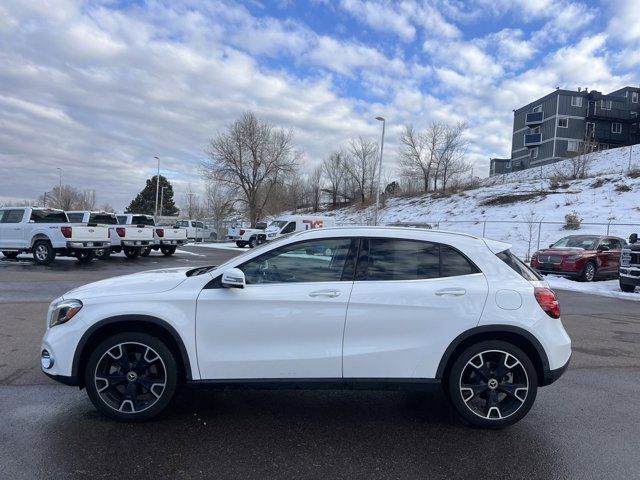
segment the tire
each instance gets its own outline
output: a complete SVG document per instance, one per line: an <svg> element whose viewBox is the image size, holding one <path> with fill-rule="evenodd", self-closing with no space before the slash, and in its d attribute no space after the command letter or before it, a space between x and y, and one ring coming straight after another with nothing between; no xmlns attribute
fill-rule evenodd
<svg viewBox="0 0 640 480"><path fill-rule="evenodd" d="M152 247L144 247L146 248L142 248L140 254L141 257L148 257L150 254L152 249L150 248Z"/></svg>
<svg viewBox="0 0 640 480"><path fill-rule="evenodd" d="M467 422L476 427L494 429L500 429L514 424L527 414L534 402L537 393L538 379L533 363L521 349L507 342L494 340L480 342L464 350L455 360L446 379L446 390L453 406L459 415ZM518 389L515 385L522 385Z"/></svg>
<svg viewBox="0 0 640 480"><path fill-rule="evenodd" d="M249 240L248 244L249 248L254 248L256 245L256 239L255 237L251 237Z"/></svg>
<svg viewBox="0 0 640 480"><path fill-rule="evenodd" d="M136 258L140 255L141 251L142 250L138 247L123 247L123 250L126 257L130 259L134 259Z"/></svg>
<svg viewBox="0 0 640 480"><path fill-rule="evenodd" d="M39 240L34 243L33 248L33 256L35 264L43 265L47 265L53 262L55 258L55 252L51 244L48 240Z"/></svg>
<svg viewBox="0 0 640 480"><path fill-rule="evenodd" d="M80 250L75 253L75 255L77 259L80 263L89 263L94 258L94 254L93 250Z"/></svg>
<svg viewBox="0 0 640 480"><path fill-rule="evenodd" d="M111 252L110 248L108 246L107 248L96 250L94 252L95 257L100 260L106 260L110 258Z"/></svg>
<svg viewBox="0 0 640 480"><path fill-rule="evenodd" d="M244 248L246 244L246 243L241 241L237 241L236 243L237 247L242 248Z"/></svg>
<svg viewBox="0 0 640 480"><path fill-rule="evenodd" d="M154 336L137 332L115 334L102 342L90 353L85 369L84 380L88 396L96 408L107 417L124 422L139 422L149 420L162 412L170 403L176 390L178 375L176 360L166 344Z"/></svg>
<svg viewBox="0 0 640 480"><path fill-rule="evenodd" d="M633 285L622 283L622 281L619 281L619 285L622 292L631 293L633 293L635 290L635 285Z"/></svg>
<svg viewBox="0 0 640 480"><path fill-rule="evenodd" d="M579 277L579 281L589 282L593 281L597 274L597 268L594 262L588 261L585 266Z"/></svg>
<svg viewBox="0 0 640 480"><path fill-rule="evenodd" d="M168 256L169 256L173 255L176 251L177 247L175 246L164 246L160 248L163 255Z"/></svg>
<svg viewBox="0 0 640 480"><path fill-rule="evenodd" d="M2 251L3 256L9 259L16 259L19 254L19 252L6 251Z"/></svg>

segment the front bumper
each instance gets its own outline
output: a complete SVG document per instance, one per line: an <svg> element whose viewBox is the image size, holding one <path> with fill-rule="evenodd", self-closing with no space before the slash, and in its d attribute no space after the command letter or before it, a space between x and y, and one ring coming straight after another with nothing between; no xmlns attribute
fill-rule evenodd
<svg viewBox="0 0 640 480"><path fill-rule="evenodd" d="M111 241L88 241L84 242L78 241L67 241L66 244L66 248L71 249L98 249L111 246Z"/></svg>
<svg viewBox="0 0 640 480"><path fill-rule="evenodd" d="M627 285L640 286L640 271L626 268L619 268L619 279L620 283Z"/></svg>
<svg viewBox="0 0 640 480"><path fill-rule="evenodd" d="M42 372L50 378L58 382L68 386L80 386L80 382L77 376L68 376L58 375L52 374L43 369Z"/></svg>
<svg viewBox="0 0 640 480"><path fill-rule="evenodd" d="M544 274L552 274L562 276L570 277L574 277L578 276L582 271L575 265L549 264L541 264L536 262L531 264L531 267L535 269L538 272Z"/></svg>

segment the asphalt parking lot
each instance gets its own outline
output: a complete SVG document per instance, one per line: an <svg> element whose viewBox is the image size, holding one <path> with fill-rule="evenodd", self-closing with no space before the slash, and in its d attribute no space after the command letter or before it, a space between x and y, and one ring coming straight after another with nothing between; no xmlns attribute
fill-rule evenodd
<svg viewBox="0 0 640 480"><path fill-rule="evenodd" d="M87 265L63 259L48 267L37 267L26 261L0 260L0 478L377 478L482 478L619 479L640 478L640 302L559 291L564 323L573 340L574 353L571 366L561 381L539 391L537 401L529 415L517 425L502 431L483 431L462 426L440 393L309 391L213 391L183 388L167 413L159 420L144 424L118 424L97 414L84 392L52 382L40 372L38 354L48 302L71 288L95 280L148 269L172 266L218 264L236 254L235 250L186 247L170 259L157 254L132 261L117 257Z"/></svg>

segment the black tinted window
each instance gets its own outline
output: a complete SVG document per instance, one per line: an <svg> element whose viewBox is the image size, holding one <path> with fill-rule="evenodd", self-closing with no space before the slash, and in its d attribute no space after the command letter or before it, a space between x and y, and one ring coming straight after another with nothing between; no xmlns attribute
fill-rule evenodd
<svg viewBox="0 0 640 480"><path fill-rule="evenodd" d="M33 210L31 216L31 220L35 223L68 223L68 219L64 211L48 210Z"/></svg>
<svg viewBox="0 0 640 480"><path fill-rule="evenodd" d="M106 214L97 213L93 214L90 214L89 222L98 224L107 225L113 225L118 224L118 221L114 215Z"/></svg>
<svg viewBox="0 0 640 480"><path fill-rule="evenodd" d="M126 225L127 219L127 217L125 216L117 216L118 223L122 225Z"/></svg>
<svg viewBox="0 0 640 480"><path fill-rule="evenodd" d="M534 271L518 258L509 250L507 250L497 254L498 259L499 258L520 275L527 280L532 281L538 281L543 279L538 273Z"/></svg>
<svg viewBox="0 0 640 480"><path fill-rule="evenodd" d="M302 242L282 247L264 254L249 261L238 267L244 272L247 284L340 281L343 276L352 241L348 238L342 239L325 239Z"/></svg>
<svg viewBox="0 0 640 480"><path fill-rule="evenodd" d="M19 223L22 221L24 214L24 209L13 209L11 210L5 210L0 213L0 223Z"/></svg>
<svg viewBox="0 0 640 480"><path fill-rule="evenodd" d="M132 216L132 224L135 225L139 225L154 226L155 222L153 218L142 215Z"/></svg>
<svg viewBox="0 0 640 480"><path fill-rule="evenodd" d="M295 222L291 222L286 226L284 227L280 233L283 235L289 233L294 232L295 230Z"/></svg>
<svg viewBox="0 0 640 480"><path fill-rule="evenodd" d="M67 213L67 217L68 217L70 223L82 223L84 215L83 213Z"/></svg>
<svg viewBox="0 0 640 480"><path fill-rule="evenodd" d="M464 275L478 273L477 268L468 261L464 256L454 249L445 245L422 241L390 239L371 239L364 241L369 243L368 258L364 259L367 266L365 279L370 280L415 280Z"/></svg>

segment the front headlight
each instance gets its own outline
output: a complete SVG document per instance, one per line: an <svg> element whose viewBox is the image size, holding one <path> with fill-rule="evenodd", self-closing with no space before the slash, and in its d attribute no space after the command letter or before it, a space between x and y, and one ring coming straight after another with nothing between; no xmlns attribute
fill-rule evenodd
<svg viewBox="0 0 640 480"><path fill-rule="evenodd" d="M65 323L75 316L81 309L83 305L81 301L77 300L62 300L52 306L49 322L50 327Z"/></svg>
<svg viewBox="0 0 640 480"><path fill-rule="evenodd" d="M581 258L581 255L570 255L565 257L565 260L572 261L573 261L577 260Z"/></svg>

